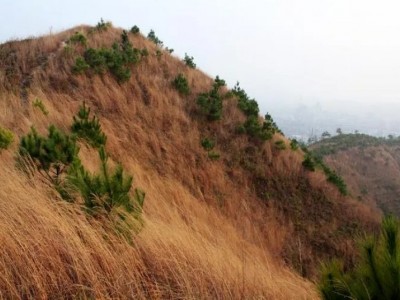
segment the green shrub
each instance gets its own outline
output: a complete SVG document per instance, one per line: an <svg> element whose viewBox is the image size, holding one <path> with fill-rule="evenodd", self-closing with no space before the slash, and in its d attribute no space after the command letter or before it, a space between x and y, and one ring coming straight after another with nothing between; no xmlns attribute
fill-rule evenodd
<svg viewBox="0 0 400 300"><path fill-rule="evenodd" d="M174 51L175 50L167 47L165 49L168 53L172 54Z"/></svg>
<svg viewBox="0 0 400 300"><path fill-rule="evenodd" d="M286 145L284 141L283 140L279 140L275 142L275 148L279 150L284 150L286 149Z"/></svg>
<svg viewBox="0 0 400 300"><path fill-rule="evenodd" d="M252 116L249 116L243 125L246 133L251 136L256 137L261 137L262 133L262 127L259 122L258 117L259 116L250 115Z"/></svg>
<svg viewBox="0 0 400 300"><path fill-rule="evenodd" d="M95 28L97 29L95 30L101 31L105 31L112 26L112 23L110 22L104 22L103 18L101 18L101 19L97 24Z"/></svg>
<svg viewBox="0 0 400 300"><path fill-rule="evenodd" d="M221 96L219 93L219 88L225 85L225 81L220 79L217 75L214 81L212 90L209 92L200 94L197 99L197 103L200 107L201 111L206 115L208 120L213 121L221 119L223 105Z"/></svg>
<svg viewBox="0 0 400 300"><path fill-rule="evenodd" d="M73 123L71 127L71 131L76 134L80 138L84 139L91 145L97 148L106 144L106 136L101 129L101 126L97 117L96 116L90 117L90 108L86 107L84 102L76 116L73 117Z"/></svg>
<svg viewBox="0 0 400 300"><path fill-rule="evenodd" d="M85 36L80 32L75 32L70 38L69 37L68 44L81 44L82 46L86 46L87 44L87 40Z"/></svg>
<svg viewBox="0 0 400 300"><path fill-rule="evenodd" d="M313 159L310 154L306 154L304 159L302 163L303 167L310 171L315 171L315 163Z"/></svg>
<svg viewBox="0 0 400 300"><path fill-rule="evenodd" d="M380 235L377 237L367 237L360 243L359 250L361 254L353 269L345 270L341 261L334 261L324 265L319 284L319 289L323 299L399 299L400 295L400 261L399 232L399 224L398 220L391 216L383 218Z"/></svg>
<svg viewBox="0 0 400 300"><path fill-rule="evenodd" d="M161 58L163 54L161 50L157 49L155 54L158 60L159 59Z"/></svg>
<svg viewBox="0 0 400 300"><path fill-rule="evenodd" d="M158 46L162 47L163 46L163 42L156 36L154 30L150 30L150 32L148 34L147 38Z"/></svg>
<svg viewBox="0 0 400 300"><path fill-rule="evenodd" d="M262 141L270 140L272 138L276 131L276 127L271 122L268 118L268 113L265 117L264 122L261 124L258 117L259 116L253 115L248 116L244 124L243 123L244 132L251 136L252 137L259 139Z"/></svg>
<svg viewBox="0 0 400 300"><path fill-rule="evenodd" d="M12 132L4 128L0 127L0 153L2 149L6 149L10 146L14 139L14 136Z"/></svg>
<svg viewBox="0 0 400 300"><path fill-rule="evenodd" d="M215 79L214 78L213 89L218 91L219 89L220 88L226 85L226 84L225 80L222 79L217 75Z"/></svg>
<svg viewBox="0 0 400 300"><path fill-rule="evenodd" d="M67 179L70 184L81 194L85 205L89 212L93 213L100 208L104 209L108 214L116 207L122 207L128 212L140 212L143 206L145 194L139 190L135 190L134 197L130 197L130 191L132 187L133 177L124 175L123 167L119 164L112 173L107 165L108 157L103 147L100 147L99 154L101 162L100 174L90 174L82 165L79 160L74 161L73 167L69 171Z"/></svg>
<svg viewBox="0 0 400 300"><path fill-rule="evenodd" d="M201 145L205 150L209 151L213 149L215 145L215 141L212 140L208 138L205 138L201 140Z"/></svg>
<svg viewBox="0 0 400 300"><path fill-rule="evenodd" d="M239 83L238 81L232 91L233 95L237 96L238 98L238 105L239 109L243 111L247 116L258 116L259 112L259 109L258 104L255 99L250 99L247 94L244 90L240 88Z"/></svg>
<svg viewBox="0 0 400 300"><path fill-rule="evenodd" d="M123 30L120 43L114 43L111 49L104 48L98 49L89 48L84 53L83 58L77 58L72 70L76 73L81 73L89 69L93 70L95 73L102 74L108 70L117 80L120 83L130 80L131 72L129 66L138 62L140 59L142 51L131 46L127 32Z"/></svg>
<svg viewBox="0 0 400 300"><path fill-rule="evenodd" d="M214 95L208 93L204 93L199 95L197 99L197 103L201 108L202 112L207 116L208 120L213 121L221 119L222 113L222 107L223 109L222 101L220 98Z"/></svg>
<svg viewBox="0 0 400 300"><path fill-rule="evenodd" d="M136 35L137 34L141 33L140 32L140 30L138 26L134 25L130 30L131 33Z"/></svg>
<svg viewBox="0 0 400 300"><path fill-rule="evenodd" d="M299 147L298 141L296 139L292 139L290 143L290 146L293 151L296 151Z"/></svg>
<svg viewBox="0 0 400 300"><path fill-rule="evenodd" d="M86 63L86 62L84 58L80 57L77 58L76 59L75 64L72 68L72 72L76 74L81 74L83 73L91 67Z"/></svg>
<svg viewBox="0 0 400 300"><path fill-rule="evenodd" d="M217 152L213 150L215 146L215 141L212 140L208 138L205 138L201 140L201 145L203 148L203 149L207 151L208 158L209 158L212 160L217 160L220 158L220 154Z"/></svg>
<svg viewBox="0 0 400 300"><path fill-rule="evenodd" d="M36 98L32 104L34 108L35 107L38 108L43 114L47 116L49 112L48 111L43 103L41 99L37 98Z"/></svg>
<svg viewBox="0 0 400 300"><path fill-rule="evenodd" d="M188 95L190 93L190 89L187 80L183 74L178 74L176 78L174 79L173 84L173 85L179 92L180 93L184 95Z"/></svg>
<svg viewBox="0 0 400 300"><path fill-rule="evenodd" d="M104 73L107 67L106 55L104 50L97 50L92 48L88 48L84 53L83 57L85 62L91 69L95 71L95 73ZM84 64L80 62L81 66L82 65Z"/></svg>
<svg viewBox="0 0 400 300"><path fill-rule="evenodd" d="M183 60L187 66L188 66L193 69L197 68L196 67L196 64L194 62L194 58L189 56L185 53L185 56Z"/></svg>
<svg viewBox="0 0 400 300"><path fill-rule="evenodd" d="M60 184L60 176L65 172L75 159L79 151L79 149L74 138L59 131L55 126L51 125L48 130L48 136L46 137L39 135L36 130L32 127L31 132L21 138L19 152L21 156L29 156L34 162L37 168L44 171L46 176L53 184Z"/></svg>
<svg viewBox="0 0 400 300"><path fill-rule="evenodd" d="M251 136L259 139L263 141L271 139L275 133L280 131L276 124L270 115L266 113L264 120L262 124L259 123L259 109L258 104L255 99L250 99L246 92L240 87L238 81L234 88L230 93L238 98L238 106L241 111L247 116L247 119L243 125L242 131L244 131Z"/></svg>

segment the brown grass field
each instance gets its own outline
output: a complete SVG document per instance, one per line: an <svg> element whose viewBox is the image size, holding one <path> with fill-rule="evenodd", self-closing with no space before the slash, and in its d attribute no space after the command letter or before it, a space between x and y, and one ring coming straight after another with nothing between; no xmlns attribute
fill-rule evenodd
<svg viewBox="0 0 400 300"><path fill-rule="evenodd" d="M310 174L302 169L302 151L275 150L273 142L284 137L276 135L273 141L248 148L248 137L234 133L236 125L245 119L234 100L224 102L224 118L214 124L208 123L197 116L195 99L197 94L209 90L213 80L199 70L188 69L178 58L165 53L159 58L155 57L156 46L141 36L129 36L135 47L149 49L150 55L133 68L130 81L120 85L109 75L71 75L71 68L76 56L84 51L77 46L70 54L65 51L62 42L78 29L87 34L89 27L81 26L58 34L0 45L0 125L13 131L17 137L10 149L0 153L0 297L6 299L258 299L311 299L319 298L314 281L320 261L328 257L345 256L350 262L354 257L353 229L349 224L357 223L357 230L374 228L380 217L373 210L350 198L341 196L320 172ZM33 125L43 134L51 123L68 132L74 114L84 100L98 117L108 138L106 148L114 162L120 162L134 177L134 184L146 192L142 229L130 232L131 242L116 234L111 220L86 217L79 202L67 204L37 176L30 178L16 168L14 158L18 149L18 140ZM104 32L87 35L90 47L110 46L121 35L121 30L112 28ZM200 140L209 134L217 139L217 149L221 154L221 160L211 162L200 145ZM183 73L189 81L192 94L183 98L171 85L171 81L179 73ZM80 156L89 170L97 170L98 161L96 153L81 143ZM29 103L40 97L49 112L47 117ZM243 157L253 151L247 162L253 171L239 167ZM268 202L260 199L259 190L268 186ZM262 185L255 184L255 178L263 178Z"/></svg>

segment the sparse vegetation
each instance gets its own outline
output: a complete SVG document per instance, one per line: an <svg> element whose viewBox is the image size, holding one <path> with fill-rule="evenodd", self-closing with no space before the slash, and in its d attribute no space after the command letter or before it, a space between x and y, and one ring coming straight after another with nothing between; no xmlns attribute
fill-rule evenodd
<svg viewBox="0 0 400 300"><path fill-rule="evenodd" d="M14 137L13 133L11 131L0 126L0 153L2 149L6 149L10 146L13 141Z"/></svg>
<svg viewBox="0 0 400 300"><path fill-rule="evenodd" d="M197 68L196 67L196 64L194 62L194 58L190 56L185 53L185 56L183 60L187 66L193 69Z"/></svg>
<svg viewBox="0 0 400 300"><path fill-rule="evenodd" d="M190 93L190 89L187 80L183 74L178 74L175 78L173 82L173 85L178 92L184 95L188 95Z"/></svg>
<svg viewBox="0 0 400 300"><path fill-rule="evenodd" d="M77 115L73 117L73 123L70 130L80 138L84 139L92 146L98 148L105 145L106 141L106 136L101 129L101 126L98 119L95 115L90 118L90 108L86 107L85 103L83 103L79 110Z"/></svg>

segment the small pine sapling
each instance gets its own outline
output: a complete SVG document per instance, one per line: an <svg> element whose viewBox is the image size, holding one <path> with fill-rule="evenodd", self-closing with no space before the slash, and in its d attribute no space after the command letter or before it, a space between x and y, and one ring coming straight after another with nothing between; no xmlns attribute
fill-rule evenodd
<svg viewBox="0 0 400 300"><path fill-rule="evenodd" d="M78 112L76 116L73 117L73 123L70 130L80 138L84 139L92 146L96 148L105 145L106 141L106 136L103 132L98 118L94 114L90 119L90 108L86 106L84 102Z"/></svg>
<svg viewBox="0 0 400 300"><path fill-rule="evenodd" d="M194 62L194 58L189 56L185 53L185 56L183 60L187 66L193 69L197 68L196 67L196 64Z"/></svg>
<svg viewBox="0 0 400 300"><path fill-rule="evenodd" d="M183 95L187 95L191 92L190 91L189 85L187 80L183 74L178 74L176 78L174 79L173 84L173 85L177 91Z"/></svg>
<svg viewBox="0 0 400 300"><path fill-rule="evenodd" d="M130 31L132 34L136 34L135 35L140 33L140 29L139 28L137 25L134 25L130 30Z"/></svg>

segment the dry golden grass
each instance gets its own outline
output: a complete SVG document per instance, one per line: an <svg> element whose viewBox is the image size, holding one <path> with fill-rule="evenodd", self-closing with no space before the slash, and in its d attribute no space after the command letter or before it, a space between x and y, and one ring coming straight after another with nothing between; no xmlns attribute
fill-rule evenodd
<svg viewBox="0 0 400 300"><path fill-rule="evenodd" d="M328 156L325 160L329 165L343 176L347 183L352 194L360 200L372 206L376 206L386 214L394 214L400 217L400 207L398 197L400 190L400 170L399 166L400 156L400 147L397 145L381 145L379 146L373 146L347 149Z"/></svg>
<svg viewBox="0 0 400 300"><path fill-rule="evenodd" d="M155 299L174 298L216 298L226 299L245 298L304 299L315 298L314 286L289 271L270 257L268 249L262 249L243 239L224 217L195 199L177 182L161 181L157 178L146 178L152 182L145 188L149 194L157 194L147 199L143 230L135 237L132 245L116 235L100 221L89 220L78 206L57 200L53 192L34 180L29 180L14 167L12 155L4 152L1 157L2 165L0 177L0 241L0 297L17 299L92 298L151 298ZM165 193L156 193L161 188Z"/></svg>
<svg viewBox="0 0 400 300"><path fill-rule="evenodd" d="M149 49L150 55L134 67L130 81L120 86L110 75L75 76L70 73L74 57L84 50L77 47L72 55L65 52L62 43L76 30L88 31L88 27L82 26L62 33L41 38L1 45L7 59L0 60L0 125L13 130L17 138L26 133L33 124L43 134L51 123L67 131L80 104L85 101L99 117L103 128L108 137L107 150L114 162L119 161L134 177L135 185L147 192L143 216L144 226L138 235L132 232L133 244L117 236L110 221L88 219L77 204L68 204L60 200L54 192L35 179L29 180L14 167L13 156L18 147L17 142L8 150L0 154L0 267L0 295L4 298L96 298L263 299L311 299L319 297L312 283L300 277L287 266L292 261L285 253L300 255L300 266L306 259L311 271L318 266L317 251L326 251L307 244L310 237L320 238L321 230L330 230L342 224L336 213L345 207L358 218L363 215L368 223L373 214L368 211L358 212L359 203L350 208L350 199L342 199L333 187L317 174L310 176L301 168L302 152L275 150L273 142L284 137L276 136L273 141L259 146L253 173L237 166L249 141L245 135L235 135L235 127L245 119L234 101L224 102L224 115L229 116L213 124L204 122L196 112L195 95L210 89L212 80L199 70L188 69L180 60L165 53L159 58L155 57L156 46L140 36L131 36L134 47ZM307 235L300 232L295 209L282 207L293 193L304 196L304 212ZM89 47L109 46L120 37L121 30L111 29L105 32L89 34ZM319 198L323 196L334 204L324 227L318 221L320 207L314 208L313 196L307 196L314 188ZM268 201L260 201L254 183L254 174L274 179L271 189L272 195ZM200 145L201 138L211 135L217 139L216 150L221 153L221 160L211 162ZM171 87L171 80L181 72L188 78L192 94L183 98ZM90 170L97 170L98 160L93 150L81 145L80 156ZM50 113L47 117L30 104L36 98L40 98ZM351 246L341 251L351 240L334 240L327 249L338 242L339 254L351 252ZM21 83L28 79L27 99L21 99ZM304 179L310 181L309 190L298 192ZM4 69L13 65L15 75L6 77ZM331 207L316 203L326 211Z"/></svg>

